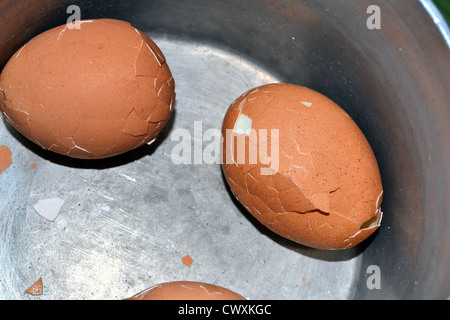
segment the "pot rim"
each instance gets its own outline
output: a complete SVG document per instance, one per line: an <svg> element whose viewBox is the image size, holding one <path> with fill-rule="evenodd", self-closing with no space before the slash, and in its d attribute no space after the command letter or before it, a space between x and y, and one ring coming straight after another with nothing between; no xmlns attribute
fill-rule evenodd
<svg viewBox="0 0 450 320"><path fill-rule="evenodd" d="M436 25L443 36L450 50L450 29L446 21L441 13L432 0L419 0L420 2L432 18L435 24Z"/></svg>

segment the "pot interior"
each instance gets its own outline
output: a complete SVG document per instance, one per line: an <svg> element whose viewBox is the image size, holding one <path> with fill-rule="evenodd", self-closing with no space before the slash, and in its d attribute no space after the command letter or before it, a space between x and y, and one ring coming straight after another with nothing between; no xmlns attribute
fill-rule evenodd
<svg viewBox="0 0 450 320"><path fill-rule="evenodd" d="M4 121L0 121L0 143L13 151L13 165L0 176L0 297L6 299L26 299L25 290L39 278L43 277L46 299L123 299L161 282L188 280L212 283L231 289L250 299L326 299L447 298L449 293L449 248L448 225L450 112L448 106L449 53L447 44L420 1L406 3L367 0L317 1L226 0L222 1L181 0L173 1L57 1L53 0L15 1L7 0L0 3L2 22L0 65L4 65L12 54L31 38L48 29L66 23L68 6L76 4L81 10L81 19L112 18L126 20L149 35L162 49L176 81L177 97L174 116L156 143L114 158L98 161L85 161L70 159L42 150L25 139ZM226 109L241 94L254 87L271 82L284 82L302 85L325 94L348 112L366 135L378 160L384 186L383 223L374 236L355 248L344 251L325 251L310 249L276 236L255 221L235 199L227 187L219 165L174 164L172 152L177 143L172 133L186 128L194 139L195 124L201 120L202 134L209 129L220 129ZM39 199L60 197L66 202L54 223L37 215L32 206ZM381 29L369 29L367 8L375 3L381 8ZM382 289L369 289L370 266L379 266ZM195 260L189 269L180 261L187 253Z"/></svg>

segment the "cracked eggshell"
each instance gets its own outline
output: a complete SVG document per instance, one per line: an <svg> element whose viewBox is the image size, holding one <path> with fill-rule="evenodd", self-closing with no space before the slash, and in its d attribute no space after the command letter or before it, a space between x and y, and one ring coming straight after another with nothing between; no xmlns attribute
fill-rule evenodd
<svg viewBox="0 0 450 320"><path fill-rule="evenodd" d="M238 294L220 286L198 282L186 281L177 281L175 282L170 282L157 285L147 289L126 300L247 300Z"/></svg>
<svg viewBox="0 0 450 320"><path fill-rule="evenodd" d="M163 128L172 114L175 97L175 83L163 54L156 44L147 36L124 21L109 19L79 21L78 29L63 25L47 31L35 37L14 54L1 73L0 82L0 108L6 119L27 138L46 149L75 158L88 159L97 159L116 156L151 142Z"/></svg>
<svg viewBox="0 0 450 320"><path fill-rule="evenodd" d="M224 137L223 150L223 169L226 180L237 199L257 220L276 233L303 245L320 249L345 249L355 246L373 234L380 224L382 216L381 207L383 189L379 169L373 152L363 133L347 113L331 100L319 93L304 87L287 84L270 84L246 92L231 105L224 118L222 133ZM243 116L251 120L241 121Z"/></svg>

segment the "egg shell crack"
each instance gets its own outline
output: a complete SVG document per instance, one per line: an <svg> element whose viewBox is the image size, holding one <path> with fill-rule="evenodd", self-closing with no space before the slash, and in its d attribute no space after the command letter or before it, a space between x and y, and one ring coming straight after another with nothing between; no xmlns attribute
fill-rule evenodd
<svg viewBox="0 0 450 320"><path fill-rule="evenodd" d="M242 205L262 223L277 233L303 244L323 249L342 249L352 247L377 228L381 222L380 216L381 194L375 192L382 186L378 175L369 173L370 167L377 167L370 148L359 130L346 113L328 99L319 96L308 89L289 85L281 89L279 83L250 90L245 93L231 105L224 120L223 131L234 128L241 114L245 114L253 120L253 129L279 129L280 145L279 168L275 170L260 162L255 165L247 164L238 164L236 160L237 148L224 144L224 154L231 153L232 164L225 163L222 168L233 193ZM253 140L250 135L246 143L245 155L248 160L250 145L261 147L258 140ZM348 148L365 151L362 153L347 154ZM345 138L340 132L352 128L349 137ZM333 122L322 121L331 115L333 116ZM273 175L261 175L262 168ZM235 145L235 133L230 144ZM293 94L294 89L303 92ZM352 181L358 181L357 189ZM350 156L348 160L341 161L346 156ZM283 124L277 127L276 123Z"/></svg>
<svg viewBox="0 0 450 320"><path fill-rule="evenodd" d="M0 99L1 110L7 120L26 137L43 148L62 154L77 158L105 158L128 151L154 140L171 116L175 100L175 83L162 52L148 36L133 27L127 22L110 19L80 21L79 29L72 29L65 25L49 30L34 38L21 48L10 60L1 74L0 83L1 92Z"/></svg>

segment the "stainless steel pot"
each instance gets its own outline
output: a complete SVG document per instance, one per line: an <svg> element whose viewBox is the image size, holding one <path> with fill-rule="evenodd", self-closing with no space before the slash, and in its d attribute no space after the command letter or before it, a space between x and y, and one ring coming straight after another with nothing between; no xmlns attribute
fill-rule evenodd
<svg viewBox="0 0 450 320"><path fill-rule="evenodd" d="M87 162L65 158L40 149L26 140L4 121L0 121L0 143L13 151L13 165L0 175L0 299L33 299L24 291L39 278L43 278L45 294L37 299L123 299L157 283L176 280L193 280L218 284L253 299L448 299L450 291L450 258L449 216L450 182L449 31L430 1L332 0L248 0L244 1L166 0L109 1L1 0L0 65L4 65L11 55L24 43L46 29L66 23L68 5L79 5L82 19L106 17L127 20L150 35L162 47L176 80L178 97L175 116L158 143L109 160ZM330 252L305 248L273 235L248 215L229 193L218 165L175 165L170 156L175 144L170 133L180 127L193 133L194 121L202 121L203 129L220 128L223 115L230 103L244 91L267 82L289 82L310 87L332 98L352 116L367 136L378 159L385 189L383 206L384 218L381 229L365 243L351 250ZM58 218L51 223L39 216L32 207L39 199L61 197L65 202ZM368 29L369 5L377 5L381 10L381 29ZM182 263L181 259L187 253L195 260L190 269ZM380 289L370 286L378 278Z"/></svg>

